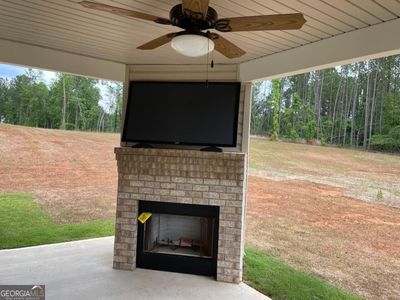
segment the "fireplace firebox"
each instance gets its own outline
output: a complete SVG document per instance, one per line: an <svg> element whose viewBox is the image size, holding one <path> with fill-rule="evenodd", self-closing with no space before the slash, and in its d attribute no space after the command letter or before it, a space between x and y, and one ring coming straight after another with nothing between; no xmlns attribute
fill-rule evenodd
<svg viewBox="0 0 400 300"><path fill-rule="evenodd" d="M150 212L152 215L144 223L138 222L137 255L137 266L143 268L211 276L216 276L217 270L218 237L219 215L219 207L212 206L145 201L139 201L139 215L145 212Z"/></svg>

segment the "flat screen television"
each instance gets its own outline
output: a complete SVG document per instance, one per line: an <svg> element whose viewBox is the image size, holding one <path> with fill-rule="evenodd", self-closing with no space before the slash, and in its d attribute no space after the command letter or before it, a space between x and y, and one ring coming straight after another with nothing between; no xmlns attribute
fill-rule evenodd
<svg viewBox="0 0 400 300"><path fill-rule="evenodd" d="M240 83L232 82L211 82L207 84L203 82L153 82L131 81L130 86L122 139L125 142L156 144L197 145L202 146L236 147L238 114L240 93Z"/></svg>

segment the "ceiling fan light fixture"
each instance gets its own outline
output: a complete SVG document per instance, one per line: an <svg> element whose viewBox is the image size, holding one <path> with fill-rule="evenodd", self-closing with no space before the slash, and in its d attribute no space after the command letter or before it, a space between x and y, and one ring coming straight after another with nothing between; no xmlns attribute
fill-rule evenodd
<svg viewBox="0 0 400 300"><path fill-rule="evenodd" d="M172 48L179 53L185 56L192 57L198 57L203 56L214 50L215 45L212 40L205 36L194 34L183 34L174 37L171 42Z"/></svg>

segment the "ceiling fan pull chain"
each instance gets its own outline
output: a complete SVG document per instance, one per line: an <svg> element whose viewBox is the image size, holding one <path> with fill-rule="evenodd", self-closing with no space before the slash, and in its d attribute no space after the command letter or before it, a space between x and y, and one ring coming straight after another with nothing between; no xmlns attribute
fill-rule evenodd
<svg viewBox="0 0 400 300"><path fill-rule="evenodd" d="M209 62L209 51L206 56L206 87L208 87L209 80L208 82L209 75L208 77L209 73L208 75L209 70L208 66ZM209 40L208 38L207 44L208 50L209 48Z"/></svg>
<svg viewBox="0 0 400 300"><path fill-rule="evenodd" d="M212 58L211 63L211 68L214 68L214 49L211 54L212 55L211 60Z"/></svg>

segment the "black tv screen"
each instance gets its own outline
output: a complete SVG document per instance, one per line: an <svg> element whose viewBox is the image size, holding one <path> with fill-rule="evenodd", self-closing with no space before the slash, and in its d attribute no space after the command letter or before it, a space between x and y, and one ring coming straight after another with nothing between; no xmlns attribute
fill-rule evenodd
<svg viewBox="0 0 400 300"><path fill-rule="evenodd" d="M236 147L237 126L240 92L240 83L212 82L208 83L202 82L148 82L130 81L128 101L122 140L126 142L168 144Z"/></svg>

